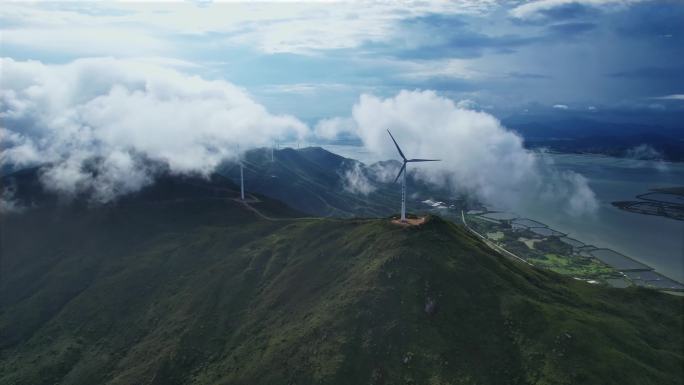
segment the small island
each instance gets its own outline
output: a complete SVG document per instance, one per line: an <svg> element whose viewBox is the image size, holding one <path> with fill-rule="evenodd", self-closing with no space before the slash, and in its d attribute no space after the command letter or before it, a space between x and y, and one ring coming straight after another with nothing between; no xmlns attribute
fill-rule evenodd
<svg viewBox="0 0 684 385"><path fill-rule="evenodd" d="M623 210L641 214L661 216L677 220L684 220L684 187L673 187L669 188L663 188L651 189L650 192L638 195L637 200L629 201L618 201L612 202L612 205Z"/></svg>

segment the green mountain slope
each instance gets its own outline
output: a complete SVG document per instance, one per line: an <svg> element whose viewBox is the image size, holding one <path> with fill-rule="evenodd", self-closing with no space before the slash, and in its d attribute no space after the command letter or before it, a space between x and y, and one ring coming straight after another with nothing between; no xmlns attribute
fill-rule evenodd
<svg viewBox="0 0 684 385"><path fill-rule="evenodd" d="M597 287L507 260L493 252L461 228L434 216L424 226L401 228L384 219L305 219L297 212L263 197L247 206L231 199L237 195L234 185L218 177L212 181L168 178L136 195L109 206L49 206L2 217L0 301L0 384L455 384L681 384L684 373L683 299L643 289L613 289Z"/></svg>
<svg viewBox="0 0 684 385"><path fill-rule="evenodd" d="M300 149L287 148L274 151L274 161L271 161L271 150L263 148L249 151L244 155L245 165L244 174L246 189L284 202L295 209L317 216L351 217L358 216L371 217L388 216L398 211L401 200L400 184L391 184L402 163L389 161L381 162L368 166L355 160L342 157L319 147L308 147ZM420 199L433 198L446 199L453 194L428 185L409 176L409 198L406 206L412 211L424 211L428 208L421 203ZM238 163L226 163L218 171L238 184L241 179ZM354 190L350 184L348 172L353 172L351 178L363 178L370 188L364 193ZM388 173L387 179L378 177L381 171Z"/></svg>

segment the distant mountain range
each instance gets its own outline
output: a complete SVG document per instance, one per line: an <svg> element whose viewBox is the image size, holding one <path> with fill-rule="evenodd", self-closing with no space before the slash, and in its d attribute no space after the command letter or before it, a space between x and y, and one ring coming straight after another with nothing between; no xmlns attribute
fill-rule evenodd
<svg viewBox="0 0 684 385"><path fill-rule="evenodd" d="M668 126L641 124L608 122L580 117L563 118L559 117L533 116L517 115L503 119L502 123L507 127L519 133L525 140L526 146L530 148L544 147L558 152L575 153L594 153L620 157L643 157L650 159L657 157L670 161L684 161L684 126ZM639 151L639 148L647 148L654 151Z"/></svg>
<svg viewBox="0 0 684 385"><path fill-rule="evenodd" d="M432 216L420 227L399 227L385 218L316 218L260 194L249 193L247 205L238 201L238 186L218 174L209 179L161 175L154 184L109 204L93 206L79 199L64 203L40 187L37 168L2 177L0 188L12 185L19 202L33 202L29 210L0 216L0 384L519 384L682 384L684 373L684 299L643 288L614 289L592 285L505 259L459 226ZM308 196L291 200L299 205L316 196L337 178L309 163L337 165L348 161L313 150L296 152L282 151L272 173L278 180L264 189L287 183L298 185L297 193L316 187ZM315 204L316 209L345 212L349 206ZM258 165L259 151L247 156L247 161Z"/></svg>

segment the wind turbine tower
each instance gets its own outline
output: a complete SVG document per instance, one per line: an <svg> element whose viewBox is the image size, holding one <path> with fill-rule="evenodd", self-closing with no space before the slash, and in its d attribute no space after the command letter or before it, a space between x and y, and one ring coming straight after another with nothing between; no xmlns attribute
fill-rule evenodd
<svg viewBox="0 0 684 385"><path fill-rule="evenodd" d="M245 201L244 190L244 183L243 166L242 161L240 161L240 167L241 185L241 200Z"/></svg>
<svg viewBox="0 0 684 385"><path fill-rule="evenodd" d="M396 178L395 179L394 184L402 176L402 191L401 214L401 222L406 222L406 171L407 163L416 162L422 162L441 161L438 159L407 159L389 130L387 130L399 153L403 160L402 166Z"/></svg>

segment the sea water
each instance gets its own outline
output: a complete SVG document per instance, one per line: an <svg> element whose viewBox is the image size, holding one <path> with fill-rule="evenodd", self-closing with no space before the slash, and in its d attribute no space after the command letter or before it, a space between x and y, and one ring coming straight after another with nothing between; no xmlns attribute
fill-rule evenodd
<svg viewBox="0 0 684 385"><path fill-rule="evenodd" d="M636 200L636 196L654 188L684 186L684 163L665 163L657 161L641 161L594 155L556 154L544 154L553 161L557 169L577 172L587 178L590 187L596 195L600 207L595 215L579 217L564 216L532 210L524 214L585 243L592 244L600 248L610 248L654 268L657 272L684 283L684 222L663 217L634 213L618 209L611 204L614 201L623 201Z"/></svg>

